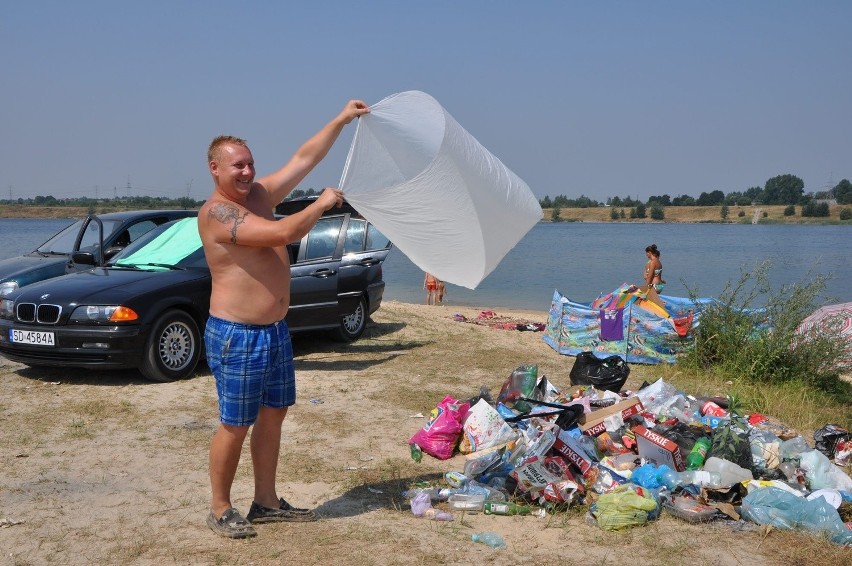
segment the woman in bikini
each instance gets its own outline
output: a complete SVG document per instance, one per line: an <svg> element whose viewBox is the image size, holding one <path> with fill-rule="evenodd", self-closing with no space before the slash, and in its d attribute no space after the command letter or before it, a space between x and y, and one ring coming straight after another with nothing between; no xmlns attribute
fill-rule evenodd
<svg viewBox="0 0 852 566"><path fill-rule="evenodd" d="M644 249L648 260L645 267L644 274L645 285L649 288L653 288L658 292L662 291L665 286L665 281L661 278L663 268L660 259L660 252L657 248L656 244L651 244Z"/></svg>
<svg viewBox="0 0 852 566"><path fill-rule="evenodd" d="M436 305L438 301L438 292L440 280L439 280L431 274L427 272L425 274L423 287L426 291L426 305Z"/></svg>

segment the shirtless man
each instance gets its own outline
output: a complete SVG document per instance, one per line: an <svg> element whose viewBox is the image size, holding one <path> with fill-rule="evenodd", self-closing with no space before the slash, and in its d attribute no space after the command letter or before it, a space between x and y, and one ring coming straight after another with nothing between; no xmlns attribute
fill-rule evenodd
<svg viewBox="0 0 852 566"><path fill-rule="evenodd" d="M243 538L257 535L250 523L317 520L312 510L295 508L278 496L275 485L282 424L289 406L295 403L295 382L289 331L284 320L290 301L290 266L285 245L303 238L326 210L342 204L342 191L326 188L316 201L304 210L275 222L272 211L325 156L345 126L370 110L363 101L353 100L331 121L305 143L281 169L256 181L254 159L244 140L230 136L216 137L208 149L208 161L215 191L198 212L198 227L212 276L210 314L205 333L207 360L216 382L221 422L212 440L209 461L212 496L208 525L216 533L231 538ZM255 487L253 503L246 519L231 505L230 493L245 437L253 424L250 442Z"/></svg>

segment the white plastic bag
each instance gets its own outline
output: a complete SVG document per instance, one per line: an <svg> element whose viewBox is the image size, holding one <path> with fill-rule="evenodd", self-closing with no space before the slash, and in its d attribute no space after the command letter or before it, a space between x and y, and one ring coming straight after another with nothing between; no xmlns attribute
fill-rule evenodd
<svg viewBox="0 0 852 566"><path fill-rule="evenodd" d="M371 112L360 117L340 184L347 200L420 268L442 280L473 289L494 269L505 255L542 217L542 210L528 186L454 120L434 98L423 92L409 91L389 96L371 107Z"/></svg>
<svg viewBox="0 0 852 566"><path fill-rule="evenodd" d="M800 467L804 470L812 490L828 488L843 491L852 492L852 478L845 474L842 469L836 466L823 454L817 450L811 450L800 453Z"/></svg>
<svg viewBox="0 0 852 566"><path fill-rule="evenodd" d="M515 439L517 435L514 430L499 414L496 410L484 400L480 399L469 411L463 425L463 435L459 448L460 452L465 454L501 445Z"/></svg>

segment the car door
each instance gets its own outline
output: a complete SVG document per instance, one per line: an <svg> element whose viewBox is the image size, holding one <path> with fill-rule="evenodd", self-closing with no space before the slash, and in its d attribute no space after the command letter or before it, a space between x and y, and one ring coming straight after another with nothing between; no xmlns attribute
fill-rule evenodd
<svg viewBox="0 0 852 566"><path fill-rule="evenodd" d="M343 242L343 229L348 219L348 214L322 217L306 236L300 241L295 261L291 266L291 302L287 318L288 326L301 329L334 327L339 324L338 307L338 283Z"/></svg>
<svg viewBox="0 0 852 566"><path fill-rule="evenodd" d="M381 291L374 288L380 286L383 292L382 270L381 265L389 253L391 246L390 241L371 224L362 218L350 217L346 229L338 283L338 314L344 316L352 313L357 307L359 298L367 291L371 311L376 301L375 294Z"/></svg>

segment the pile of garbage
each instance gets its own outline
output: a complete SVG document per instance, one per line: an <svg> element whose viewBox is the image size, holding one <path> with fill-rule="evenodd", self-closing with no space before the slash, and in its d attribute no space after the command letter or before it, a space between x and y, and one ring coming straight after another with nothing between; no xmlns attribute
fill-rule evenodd
<svg viewBox="0 0 852 566"><path fill-rule="evenodd" d="M445 473L446 485L418 485L407 492L413 514L439 520L453 520L453 512L543 516L579 505L586 506L586 522L607 531L644 525L664 512L690 522L729 520L825 534L833 543L852 546L852 479L841 467L852 465L852 433L837 424L826 425L814 434L815 449L800 434L772 418L757 413L741 414L730 398L689 396L662 379L633 391L621 391L630 368L620 360L582 362L571 371L571 388L560 391L533 365L518 366L505 381L495 402L486 386L471 400L444 398L432 412L429 421L409 440L412 458L419 462L423 452L444 461L459 452L465 455L464 468ZM490 544L491 532L478 540Z"/></svg>

